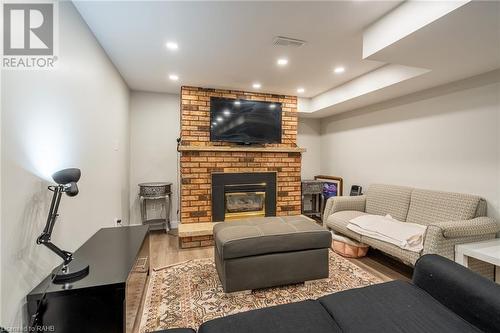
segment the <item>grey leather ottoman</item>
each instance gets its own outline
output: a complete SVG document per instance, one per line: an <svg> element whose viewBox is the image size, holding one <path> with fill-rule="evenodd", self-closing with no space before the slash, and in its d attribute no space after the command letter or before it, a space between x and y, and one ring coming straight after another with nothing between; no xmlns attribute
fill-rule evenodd
<svg viewBox="0 0 500 333"><path fill-rule="evenodd" d="M329 276L328 252L331 245L331 234L312 220L304 216L299 216L250 218L232 222L222 222L214 226L215 252L215 260L217 271L225 293L284 285L325 278Z"/></svg>

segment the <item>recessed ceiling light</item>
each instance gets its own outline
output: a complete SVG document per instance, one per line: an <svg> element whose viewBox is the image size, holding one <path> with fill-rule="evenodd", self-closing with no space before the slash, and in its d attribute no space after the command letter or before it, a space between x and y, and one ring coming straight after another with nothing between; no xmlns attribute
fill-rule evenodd
<svg viewBox="0 0 500 333"><path fill-rule="evenodd" d="M304 93L305 91L305 89L303 88L298 88L297 91L297 93Z"/></svg>
<svg viewBox="0 0 500 333"><path fill-rule="evenodd" d="M172 51L178 50L178 44L175 42L168 42L167 41L166 46L169 50L174 50Z"/></svg>
<svg viewBox="0 0 500 333"><path fill-rule="evenodd" d="M261 84L259 83L253 83L252 87L255 89L260 89L261 88Z"/></svg>
<svg viewBox="0 0 500 333"><path fill-rule="evenodd" d="M270 103L269 108L273 109L277 106L275 104L271 104Z"/></svg>
<svg viewBox="0 0 500 333"><path fill-rule="evenodd" d="M169 77L169 79L173 81L177 81L179 79L178 75L174 74L170 74Z"/></svg>
<svg viewBox="0 0 500 333"><path fill-rule="evenodd" d="M217 125L217 122L212 122L212 125L215 126Z"/></svg>
<svg viewBox="0 0 500 333"><path fill-rule="evenodd" d="M225 109L223 112L223 114L226 116L228 116L232 113L228 110L230 109Z"/></svg>
<svg viewBox="0 0 500 333"><path fill-rule="evenodd" d="M281 58L277 60L277 64L280 66L284 66L288 64L288 59L284 58Z"/></svg>
<svg viewBox="0 0 500 333"><path fill-rule="evenodd" d="M233 103L237 106L241 105L241 102L237 100L238 101L236 101Z"/></svg>
<svg viewBox="0 0 500 333"><path fill-rule="evenodd" d="M345 72L345 68L343 67L336 67L334 70L335 73L338 74Z"/></svg>
<svg viewBox="0 0 500 333"><path fill-rule="evenodd" d="M219 123L223 121L223 118L219 116L219 117L216 118L217 122L219 122Z"/></svg>

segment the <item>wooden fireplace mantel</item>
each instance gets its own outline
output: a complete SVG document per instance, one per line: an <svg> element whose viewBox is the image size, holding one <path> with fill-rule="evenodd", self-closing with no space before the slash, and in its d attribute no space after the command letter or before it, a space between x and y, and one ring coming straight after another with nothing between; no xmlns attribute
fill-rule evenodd
<svg viewBox="0 0 500 333"><path fill-rule="evenodd" d="M178 151L188 151L211 152L272 152L295 153L301 153L306 152L306 148L294 147L263 147L245 146L240 146L179 146Z"/></svg>

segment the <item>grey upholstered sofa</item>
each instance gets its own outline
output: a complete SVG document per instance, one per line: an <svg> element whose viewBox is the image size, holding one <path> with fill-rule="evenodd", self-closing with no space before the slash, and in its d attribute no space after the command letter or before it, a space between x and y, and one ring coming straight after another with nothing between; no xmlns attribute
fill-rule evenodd
<svg viewBox="0 0 500 333"><path fill-rule="evenodd" d="M456 244L492 239L500 229L500 225L493 219L486 216L486 201L478 196L468 194L464 194L417 189L409 187L376 184L370 186L365 195L349 197L335 197L328 200L325 207L323 220L327 228L378 249L396 258L409 265L414 266L418 258L425 254L437 254L454 260L454 248ZM408 251L391 244L369 237L363 236L346 228L350 220L363 214L390 215L397 220L426 225L427 229L424 240L423 249L420 253ZM472 270L489 277L493 277L493 266L471 259L469 264Z"/></svg>

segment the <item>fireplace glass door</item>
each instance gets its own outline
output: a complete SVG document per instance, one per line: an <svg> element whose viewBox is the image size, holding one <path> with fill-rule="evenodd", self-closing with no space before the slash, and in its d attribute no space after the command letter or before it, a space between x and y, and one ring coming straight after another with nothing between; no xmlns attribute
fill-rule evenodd
<svg viewBox="0 0 500 333"><path fill-rule="evenodd" d="M265 192L225 192L225 220L232 220L246 217L261 216L265 216Z"/></svg>

